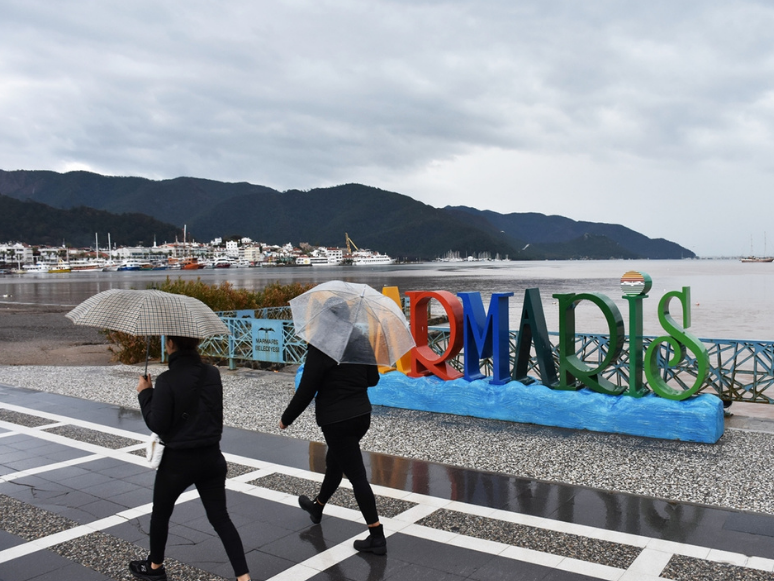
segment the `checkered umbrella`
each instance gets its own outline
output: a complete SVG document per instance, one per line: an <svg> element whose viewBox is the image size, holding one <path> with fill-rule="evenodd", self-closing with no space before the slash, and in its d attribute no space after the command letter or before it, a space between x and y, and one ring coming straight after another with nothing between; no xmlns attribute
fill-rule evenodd
<svg viewBox="0 0 774 581"><path fill-rule="evenodd" d="M394 301L368 285L336 281L330 281L319 285L291 300L290 303L296 334L325 353L339 363L357 363L390 366L415 345L408 323L402 311Z"/></svg>
<svg viewBox="0 0 774 581"><path fill-rule="evenodd" d="M134 290L112 289L94 295L64 315L76 324L124 332L136 336L158 336L162 335L201 338L217 335L229 334L228 328L210 308L196 298L154 290Z"/></svg>

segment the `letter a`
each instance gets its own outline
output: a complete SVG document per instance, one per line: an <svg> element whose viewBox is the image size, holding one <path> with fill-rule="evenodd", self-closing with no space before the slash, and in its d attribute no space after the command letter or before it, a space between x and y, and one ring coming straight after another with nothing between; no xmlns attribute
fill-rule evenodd
<svg viewBox="0 0 774 581"><path fill-rule="evenodd" d="M525 291L523 307L516 347L516 360L514 365L512 378L516 381L526 384L534 383L533 379L528 376L531 347L534 340L536 356L542 384L548 387L554 387L558 382L557 375L542 304L538 288L532 288Z"/></svg>

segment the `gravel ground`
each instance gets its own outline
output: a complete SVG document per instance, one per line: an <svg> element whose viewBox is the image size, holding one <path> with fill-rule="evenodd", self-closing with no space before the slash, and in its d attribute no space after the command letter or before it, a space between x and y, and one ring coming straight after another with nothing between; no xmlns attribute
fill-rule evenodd
<svg viewBox="0 0 774 581"><path fill-rule="evenodd" d="M372 427L361 444L366 450L524 477L701 504L774 514L774 434L733 429L729 429L717 444L707 445L548 428L488 420L377 407L373 415ZM222 370L225 396L225 422L231 426L322 442L322 435L315 423L312 405L288 430L279 431L279 417L293 394L294 371L273 372L242 369L235 371ZM94 400L138 409L135 388L141 368L130 366L0 366L0 383ZM166 368L153 364L148 370L155 377Z"/></svg>

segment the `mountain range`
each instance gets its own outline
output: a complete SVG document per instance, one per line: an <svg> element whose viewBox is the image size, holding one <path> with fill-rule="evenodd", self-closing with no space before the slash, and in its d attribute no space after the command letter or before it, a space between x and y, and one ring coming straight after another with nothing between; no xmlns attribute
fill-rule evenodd
<svg viewBox="0 0 774 581"><path fill-rule="evenodd" d="M0 171L0 215L10 217L0 221L0 240L22 239L34 244L43 244L41 229L26 225L27 232L18 232L18 228L29 223L29 216L38 216L41 223L59 223L57 235L77 245L86 228L103 235L110 231L114 241L125 244L147 243L155 237L160 242L173 240L175 232L181 241L184 224L193 238L206 242L216 237L247 236L255 240L279 244L304 242L317 246L344 246L345 232L361 248L371 248L405 260L433 259L453 250L463 256L483 253L524 260L548 259L669 258L694 258L695 253L669 240L649 238L622 225L575 221L566 217L529 213L502 214L464 206L435 208L401 194L359 184L283 192L250 183L228 183L189 177L164 180L107 176L81 171L62 173L30 170ZM138 231L117 237L112 233L117 215L123 223L137 225ZM94 216L95 222L79 225L80 233L66 233L78 216ZM27 215L23 224L11 216ZM25 209L18 201L34 204ZM69 211L68 218L56 212Z"/></svg>

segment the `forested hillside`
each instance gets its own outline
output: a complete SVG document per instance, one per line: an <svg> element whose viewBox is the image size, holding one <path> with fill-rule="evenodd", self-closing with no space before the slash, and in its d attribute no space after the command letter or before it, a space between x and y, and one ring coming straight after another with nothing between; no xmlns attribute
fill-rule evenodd
<svg viewBox="0 0 774 581"><path fill-rule="evenodd" d="M464 207L434 208L404 195L359 184L347 184L333 187L280 192L267 187L245 183L228 183L189 177L158 181L134 177L110 177L81 171L62 174L48 171L0 171L0 193L16 199L39 202L64 210L78 208L77 216L98 216L84 211L83 206L114 213L144 214L160 222L148 222L127 237L136 240L146 239L154 228L165 229L156 233L159 241L185 225L199 241L207 241L215 237L246 236L263 242L343 246L345 232L361 247L375 249L401 259L432 259L453 251L462 256L485 253L523 260L546 259L675 258L695 256L691 251L667 240L654 240L621 225L578 222L565 217L536 214L501 214ZM83 234L80 221L76 222L78 233L69 233L66 221L50 237L73 239ZM26 240L25 231L31 227L27 221L24 229L0 231L0 238L18 237ZM106 213L100 219L108 221L95 229L100 232L113 231ZM36 225L35 236L48 234L49 229Z"/></svg>

